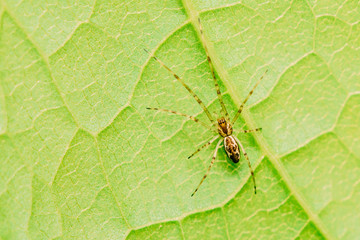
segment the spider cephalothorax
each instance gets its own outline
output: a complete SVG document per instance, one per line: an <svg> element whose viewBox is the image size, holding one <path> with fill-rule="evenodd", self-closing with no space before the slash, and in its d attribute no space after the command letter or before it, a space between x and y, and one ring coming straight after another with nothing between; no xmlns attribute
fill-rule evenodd
<svg viewBox="0 0 360 240"><path fill-rule="evenodd" d="M223 117L217 120L218 122L218 130L219 134L223 137L230 136L232 133L232 127L231 123L230 123Z"/></svg>

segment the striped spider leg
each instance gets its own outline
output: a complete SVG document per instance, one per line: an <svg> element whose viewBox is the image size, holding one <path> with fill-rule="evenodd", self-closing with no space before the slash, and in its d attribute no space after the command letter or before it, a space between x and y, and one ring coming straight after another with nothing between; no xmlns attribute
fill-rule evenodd
<svg viewBox="0 0 360 240"><path fill-rule="evenodd" d="M241 150L247 161L254 185L254 192L256 195L256 183L254 174L247 154L243 146L237 137L233 133L232 125L233 125L240 115L246 103L263 78L267 71L261 77L254 86L240 106L232 121L231 121L228 113L222 98L222 96L215 74L213 65L206 46L200 19L198 19L199 21L200 34L203 42L205 51L214 82L216 93L221 106L222 112L225 116L218 119L216 123L213 117L205 105L201 100L177 74L176 74L160 60L154 56L151 57L173 75L185 88L193 97L201 107L206 114L211 123L211 126L203 122L192 116L182 113L166 109L152 108L146 108L149 110L161 111L185 117L195 122L200 124L216 133L214 137L203 145L188 157L189 158L193 157L196 154L213 143L219 138L221 139L217 143L212 159L207 171L194 191L191 195L192 197L196 193L203 182L209 173L215 161L218 149L223 141L224 147L228 157L235 163L238 163L241 156ZM257 129L241 130L238 132L245 133L256 132L261 130L261 128L255 128ZM146 49L143 50L150 54Z"/></svg>

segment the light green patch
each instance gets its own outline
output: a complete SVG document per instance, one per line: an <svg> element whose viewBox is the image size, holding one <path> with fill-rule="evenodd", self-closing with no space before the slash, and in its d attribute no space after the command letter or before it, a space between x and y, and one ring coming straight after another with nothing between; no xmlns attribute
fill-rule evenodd
<svg viewBox="0 0 360 240"><path fill-rule="evenodd" d="M222 209L218 208L213 210L197 214L191 215L185 218L181 223L184 233L184 239L222 239L228 237L227 228L227 224L223 214Z"/></svg>
<svg viewBox="0 0 360 240"><path fill-rule="evenodd" d="M48 67L36 49L21 30L7 14L3 14L0 53L3 57L0 58L0 65L2 89L5 97L5 101L7 121L7 132L12 133L22 131L31 127L33 123L33 119L37 118L42 112L50 108L58 107L63 105L59 93L52 81Z"/></svg>
<svg viewBox="0 0 360 240"><path fill-rule="evenodd" d="M351 183L354 186L352 190L353 190L349 195L349 197L339 201L339 200L331 202L320 214L320 216L323 221L325 225L329 226L332 235L339 239L356 239L359 234L359 228L357 227L360 223L360 216L357 214L358 210L358 203L360 196L360 187L358 181L355 181ZM355 168L358 172L359 167Z"/></svg>
<svg viewBox="0 0 360 240"><path fill-rule="evenodd" d="M347 96L346 92L330 72L325 62L315 54L311 54L300 61L295 65L291 67L284 73L268 98L251 109L256 122L263 127L263 134L272 148L279 154L283 154L296 149L309 140L330 129L335 123ZM313 108L314 105L320 108Z"/></svg>
<svg viewBox="0 0 360 240"><path fill-rule="evenodd" d="M192 3L194 9L195 9L198 11L204 10L212 8L223 8L231 4L236 4L239 2L235 0L225 0L213 1L199 0L195 0L190 2Z"/></svg>
<svg viewBox="0 0 360 240"><path fill-rule="evenodd" d="M218 61L222 62L226 69L231 69L244 61L249 57L255 55L256 51L258 38L263 35L263 32L266 25L265 19L257 12L243 5L237 5L233 7L216 10L202 14L203 24L206 31L205 36L208 37L209 41L214 47L215 51L219 53L218 57ZM237 18L236 16L242 16L241 18Z"/></svg>
<svg viewBox="0 0 360 240"><path fill-rule="evenodd" d="M40 47L43 53L47 56L54 52L66 42L78 25L88 19L92 11L95 0L78 0L74 2L61 1L61 0L49 2L45 0L30 1L12 0L4 0L8 11L14 16L28 37L33 40L36 46Z"/></svg>
<svg viewBox="0 0 360 240"><path fill-rule="evenodd" d="M51 188L45 183L36 177L34 177L32 187L32 196L33 200L31 208L31 216L29 220L29 228L28 226L29 233L32 239L52 239L58 236L61 236L62 231L61 216L56 206L55 197L51 191Z"/></svg>
<svg viewBox="0 0 360 240"><path fill-rule="evenodd" d="M257 32L258 36L256 39L256 52L249 52L250 56L255 54L263 59L263 61L270 63L281 74L289 67L314 50L314 38L315 20L311 10L305 1L295 0L283 15L280 15L279 18L272 22L267 22L262 32Z"/></svg>
<svg viewBox="0 0 360 240"><path fill-rule="evenodd" d="M356 159L340 141L333 134L329 133L322 136L309 143L304 147L282 158L283 165L288 172L306 200L310 203L311 202L310 206L314 212L318 213L322 211L327 205L333 201L341 201L351 196L354 189L353 183L357 181L357 177L360 173L359 165Z"/></svg>
<svg viewBox="0 0 360 240"><path fill-rule="evenodd" d="M344 4L345 1L340 1L342 0L336 1L326 1L312 0L308 0L309 4L313 10L314 14L317 16L328 15L332 15L336 16L336 15L342 4Z"/></svg>
<svg viewBox="0 0 360 240"><path fill-rule="evenodd" d="M140 65L144 64L146 58L143 49L152 49L157 47L160 42L167 38L167 36L187 20L186 12L180 0L172 1L114 1L100 0L96 2L90 21L94 23L102 29L108 34L119 40L123 45L124 52L131 60Z"/></svg>
<svg viewBox="0 0 360 240"><path fill-rule="evenodd" d="M66 238L82 238L84 237L93 239L118 237L119 238L124 235L128 226L125 218L122 214L121 206L119 204L119 199L116 199L111 184L108 183L108 178L98 152L98 147L95 139L83 131L79 131L72 141L69 150L62 161L53 183L52 187L62 221L63 235Z"/></svg>
<svg viewBox="0 0 360 240"><path fill-rule="evenodd" d="M334 130L334 131L348 150L357 157L357 163L360 167L360 127L359 129L360 123L360 95L354 95L349 98L346 103L341 114Z"/></svg>
<svg viewBox="0 0 360 240"><path fill-rule="evenodd" d="M76 127L70 114L64 107L43 112L39 117L34 120L34 125L30 130L14 135L13 142L18 143L17 147L20 154L24 157L21 158L26 161L32 167L34 172L38 177L40 179L48 183L52 182L54 178L62 158L68 150L68 145L76 131Z"/></svg>
<svg viewBox="0 0 360 240"><path fill-rule="evenodd" d="M0 230L1 236L5 239L30 239L28 236L28 221L31 215L30 208L31 210L32 194L31 196L32 184L32 177L30 172L27 167L23 166L15 171L9 180L8 178L6 191L2 192L0 198L0 223L1 221Z"/></svg>
<svg viewBox="0 0 360 240"><path fill-rule="evenodd" d="M359 22L360 16L359 6L359 2L353 0L349 0L342 3L341 8L340 6L336 14L338 18L343 19L351 24L354 24Z"/></svg>
<svg viewBox="0 0 360 240"><path fill-rule="evenodd" d="M287 7L288 9L291 1L285 0L287 1L265 1L267 0L255 1L247 0L239 2L240 1L230 0L209 1L201 0L193 0L192 3L194 8L199 11L208 11L211 9L227 9L225 8L231 9L237 6L243 5L250 9L254 10L264 17L270 21L274 21L275 20L286 11Z"/></svg>
<svg viewBox="0 0 360 240"><path fill-rule="evenodd" d="M171 222L157 224L144 228L137 230L132 231L128 236L126 239L131 240L143 239L146 240L179 240L183 239L181 229L178 222L174 222L170 221Z"/></svg>
<svg viewBox="0 0 360 240"><path fill-rule="evenodd" d="M359 148L360 30L358 5L357 1L248 1L236 2L229 0L215 1L191 0L173 1L86 1L64 2L4 0L1 4L0 67L0 239L320 239L356 239L359 235L360 189ZM258 191L255 196L248 166L243 156L238 164L232 164L221 146L210 173L194 197L190 196L209 166L216 142L188 160L188 156L216 134L186 118L166 113L147 110L147 106L169 109L195 116L210 126L210 122L203 110L174 77L151 57L153 53L182 78L206 105L215 120L222 115L204 48L207 45L227 108L232 118L258 79L268 70L264 78L247 103L242 115L234 126L234 130L262 127L262 131L255 134L235 133L244 145L255 173ZM204 40L200 36L198 16L203 24Z"/></svg>
<svg viewBox="0 0 360 240"><path fill-rule="evenodd" d="M5 103L5 96L1 86L0 84L0 134L2 134L6 132L7 124L7 115ZM3 79L2 73L0 73L0 79Z"/></svg>
<svg viewBox="0 0 360 240"><path fill-rule="evenodd" d="M0 150L1 154L0 169L6 169L6 171L0 171L0 193L2 193L6 191L8 187L8 184L20 169L24 168L25 166L18 153L16 149L16 147L9 137L5 135L6 136L0 136Z"/></svg>
<svg viewBox="0 0 360 240"><path fill-rule="evenodd" d="M359 234L359 229L354 228L350 222L359 224L360 218L356 215L352 214L354 209L348 208L358 197L359 187L357 183L360 172L360 167L358 159L354 156L342 142L332 134L328 133L314 140L304 147L287 156L282 159L285 168L288 172L300 192L301 192L312 211L319 214L323 222L330 224L334 226L328 230L338 238L342 238L344 234L354 237ZM343 213L345 217L341 217Z"/></svg>
<svg viewBox="0 0 360 240"><path fill-rule="evenodd" d="M348 39L351 32L351 26L333 16L324 16L324 17L317 18L316 26L317 25L315 38L315 47L316 53L322 56L322 58L328 62L332 60L336 56L336 52L341 51L348 43Z"/></svg>
<svg viewBox="0 0 360 240"><path fill-rule="evenodd" d="M68 106L70 111L80 125L91 132L97 132L109 124L122 106L126 105L132 93L133 87L136 83L135 79L139 73L139 68L133 64L124 52L121 44L111 37L108 36L94 25L88 24L83 24L77 30L64 47L51 57L50 62L52 69L54 78Z"/></svg>
<svg viewBox="0 0 360 240"><path fill-rule="evenodd" d="M359 78L360 74L360 70L358 67L360 63L360 39L359 35L360 29L360 23L352 26L351 33L349 37L346 45L338 51L333 53L333 57L329 63L330 66L334 74L337 78L339 82L343 84L348 90L351 93L358 93L360 90L360 83Z"/></svg>

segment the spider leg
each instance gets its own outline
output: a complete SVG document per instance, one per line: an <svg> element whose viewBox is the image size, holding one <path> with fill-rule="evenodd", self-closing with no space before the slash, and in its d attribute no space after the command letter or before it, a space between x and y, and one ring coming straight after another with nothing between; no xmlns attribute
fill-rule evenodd
<svg viewBox="0 0 360 240"><path fill-rule="evenodd" d="M243 146L239 140L234 134L233 136L238 143L247 161L250 171L250 172L252 176L254 187L254 192L256 195L256 183L254 174L253 170L251 166L251 164L247 154Z"/></svg>
<svg viewBox="0 0 360 240"><path fill-rule="evenodd" d="M215 75L214 69L211 58L210 58L207 47L205 43L206 43L201 23L200 18L198 18L199 26L200 33L204 47L207 56L207 60L209 64L209 65L213 78L218 99L221 105L223 111L227 120L229 121L229 115L226 108L222 98L221 92L218 83L217 79Z"/></svg>
<svg viewBox="0 0 360 240"><path fill-rule="evenodd" d="M243 102L240 106L239 109L235 115L232 121L232 125L234 125L234 124L240 115L242 111L245 104L253 93L255 89L260 83L263 78L268 71L268 69L267 69L256 83Z"/></svg>
<svg viewBox="0 0 360 240"><path fill-rule="evenodd" d="M190 88L183 80L168 67L160 60L157 57L153 56L151 57L158 62L158 63L172 74L185 88L193 97L198 103L202 108L206 114L210 121L215 128L216 124L211 114L202 101ZM149 54L148 50L144 49L144 51L145 51Z"/></svg>
<svg viewBox="0 0 360 240"><path fill-rule="evenodd" d="M166 112L181 116L185 117L189 119L202 125L212 131L214 131L214 129L210 127L210 126L196 118L190 115L189 115L175 111L166 109L154 108L147 107L146 109L151 110L157 111Z"/></svg>
<svg viewBox="0 0 360 240"><path fill-rule="evenodd" d="M218 150L222 141L222 139L220 139L216 146L216 148L212 158L212 160L207 170L206 174L205 174L197 187L191 195L191 197L194 196L194 195L198 190L201 185L207 176L212 166L215 161L215 160L217 153Z"/></svg>
<svg viewBox="0 0 360 240"><path fill-rule="evenodd" d="M261 128L255 128L257 129L244 130L240 130L240 132L245 133L255 132L260 131L263 129Z"/></svg>
<svg viewBox="0 0 360 240"><path fill-rule="evenodd" d="M203 149L208 146L217 139L220 135L218 135L203 145L188 157L188 159L189 159L199 152Z"/></svg>

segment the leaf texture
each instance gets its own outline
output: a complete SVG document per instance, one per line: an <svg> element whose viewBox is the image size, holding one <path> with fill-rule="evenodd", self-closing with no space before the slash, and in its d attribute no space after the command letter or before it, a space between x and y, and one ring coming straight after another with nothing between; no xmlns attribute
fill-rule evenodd
<svg viewBox="0 0 360 240"><path fill-rule="evenodd" d="M360 91L360 18L359 3L355 1L235 1L231 0L211 1L198 0L166 1L129 1L79 0L74 3L63 1L21 1L3 0L1 4L0 67L0 239L350 239L357 239L360 233ZM263 127L262 133L237 135L245 147L255 172L259 193L255 195L246 161L242 158L239 164L230 163L224 150L220 149L211 173L194 197L189 197L208 167L216 142L189 160L189 155L213 136L206 128L179 116L146 110L146 107L157 107L186 113L210 124L201 108L175 78L142 50L147 49L164 62L194 90L216 117L220 116L220 107L204 49L205 44L209 50L228 111L232 116L260 76L268 69L268 73L248 102L234 129ZM202 22L205 41L200 38L198 17Z"/></svg>

